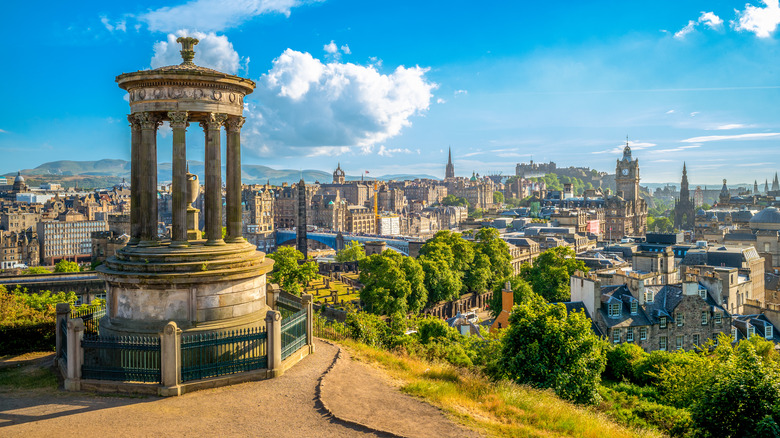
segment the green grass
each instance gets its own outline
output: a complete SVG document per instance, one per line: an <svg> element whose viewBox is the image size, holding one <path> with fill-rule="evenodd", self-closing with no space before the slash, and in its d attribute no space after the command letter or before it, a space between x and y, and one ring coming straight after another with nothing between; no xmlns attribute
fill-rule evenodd
<svg viewBox="0 0 780 438"><path fill-rule="evenodd" d="M305 289L303 293L308 294L312 294L316 303L332 303L330 289L334 289L338 291L338 297L339 303L342 299L345 303L359 299L359 292L354 290L352 287L338 281L332 280L329 283L329 289L324 289L324 282L321 277L320 279L311 282L309 287Z"/></svg>
<svg viewBox="0 0 780 438"><path fill-rule="evenodd" d="M0 391L31 389L56 389L58 385L57 377L52 370L47 367L26 366L16 367L0 369Z"/></svg>
<svg viewBox="0 0 780 438"><path fill-rule="evenodd" d="M660 436L658 432L624 427L591 409L575 405L560 399L550 391L539 390L505 381L491 382L483 375L443 363L434 363L374 348L347 339L343 344L350 352L354 358L383 369L393 378L401 382L401 390L441 408L449 417L465 426L489 436L504 437L575 437L592 438L645 436L650 437Z"/></svg>

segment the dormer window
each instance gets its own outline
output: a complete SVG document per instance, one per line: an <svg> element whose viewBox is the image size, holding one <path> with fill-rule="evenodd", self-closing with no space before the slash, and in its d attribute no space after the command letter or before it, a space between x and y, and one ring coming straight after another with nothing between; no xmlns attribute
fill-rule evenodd
<svg viewBox="0 0 780 438"><path fill-rule="evenodd" d="M753 338L751 337L755 335L755 327L751 325L749 325L748 330L748 339Z"/></svg>
<svg viewBox="0 0 780 438"><path fill-rule="evenodd" d="M732 328L732 336L733 340L736 340L737 338L737 328Z"/></svg>
<svg viewBox="0 0 780 438"><path fill-rule="evenodd" d="M609 317L613 318L617 318L620 317L621 313L621 303L617 302L619 303L610 303L609 306Z"/></svg>
<svg viewBox="0 0 780 438"><path fill-rule="evenodd" d="M769 324L766 324L765 327L765 337L766 339L770 339L773 338L773 326Z"/></svg>
<svg viewBox="0 0 780 438"><path fill-rule="evenodd" d="M699 294L702 299L706 299L707 297L707 290L705 289L700 289L699 292Z"/></svg>
<svg viewBox="0 0 780 438"><path fill-rule="evenodd" d="M646 291L645 294L645 301L649 303L652 303L654 300L654 293L651 291Z"/></svg>
<svg viewBox="0 0 780 438"><path fill-rule="evenodd" d="M632 301L630 305L630 311L632 315L636 315L638 311L638 304L636 301Z"/></svg>

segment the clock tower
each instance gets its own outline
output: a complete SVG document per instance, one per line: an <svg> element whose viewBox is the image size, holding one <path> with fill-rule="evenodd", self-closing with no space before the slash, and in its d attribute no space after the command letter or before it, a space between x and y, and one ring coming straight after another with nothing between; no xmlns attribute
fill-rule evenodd
<svg viewBox="0 0 780 438"><path fill-rule="evenodd" d="M631 150L627 142L623 151L623 155L622 159L617 160L615 181L616 183L616 191L623 193L622 197L626 200L635 201L639 200L639 172L638 159L632 159Z"/></svg>

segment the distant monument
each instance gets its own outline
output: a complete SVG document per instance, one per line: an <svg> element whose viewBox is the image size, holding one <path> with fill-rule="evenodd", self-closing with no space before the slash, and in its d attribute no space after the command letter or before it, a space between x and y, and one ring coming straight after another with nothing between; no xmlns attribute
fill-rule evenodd
<svg viewBox="0 0 780 438"><path fill-rule="evenodd" d="M694 204L691 199L687 174L686 164L684 162L679 199L675 201L674 212L674 228L681 229L693 230L694 226L695 212Z"/></svg>
<svg viewBox="0 0 780 438"><path fill-rule="evenodd" d="M274 263L242 238L240 133L243 122L243 98L254 91L255 82L193 64L197 39L181 37L182 64L118 75L116 81L121 89L128 91L131 113L128 117L131 129L131 199L130 242L97 269L107 284L107 315L100 323L101 335L155 335L171 320L185 332L209 332L263 325L267 308L265 296L266 275ZM157 205L157 128L166 120L172 128L172 228L170 241L160 239ZM205 134L205 241L198 227L198 210L191 206L200 189L197 178L186 170L186 131L191 122L199 123ZM226 234L223 241L222 215L221 130L224 126L226 130Z"/></svg>
<svg viewBox="0 0 780 438"><path fill-rule="evenodd" d="M446 166L445 173L445 178L448 179L453 178L455 177L454 166L452 162L451 153L451 148L449 148L448 155L448 162Z"/></svg>

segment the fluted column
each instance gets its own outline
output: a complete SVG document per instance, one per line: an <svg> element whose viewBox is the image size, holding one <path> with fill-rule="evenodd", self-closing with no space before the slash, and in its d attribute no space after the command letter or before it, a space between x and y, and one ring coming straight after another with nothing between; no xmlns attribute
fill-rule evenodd
<svg viewBox="0 0 780 438"><path fill-rule="evenodd" d="M222 191L221 168L220 133L221 127L227 118L227 114L210 113L207 117L207 121L200 123L206 133L205 174L205 194L204 205L205 209L206 245L224 245L225 243L222 237Z"/></svg>
<svg viewBox="0 0 780 438"><path fill-rule="evenodd" d="M136 113L136 118L141 126L141 133L139 163L140 170L139 175L140 194L139 198L140 246L154 246L159 244L157 227L158 221L157 186L157 151L156 138L157 130L162 122L160 117L152 112Z"/></svg>
<svg viewBox="0 0 780 438"><path fill-rule="evenodd" d="M229 117L225 124L227 133L226 140L226 202L227 230L226 242L231 243L239 243L244 241L242 236L241 175L240 130L246 119L240 116Z"/></svg>
<svg viewBox="0 0 780 438"><path fill-rule="evenodd" d="M171 247L188 247L187 232L187 204L185 199L186 181L186 128L190 125L187 121L188 115L187 111L168 112L169 122L173 132L172 159L172 220Z"/></svg>
<svg viewBox="0 0 780 438"><path fill-rule="evenodd" d="M131 181L130 218L130 239L127 245L137 245L140 240L140 207L139 207L141 184L139 176L140 174L140 154L141 126L134 114L126 116L131 127Z"/></svg>

